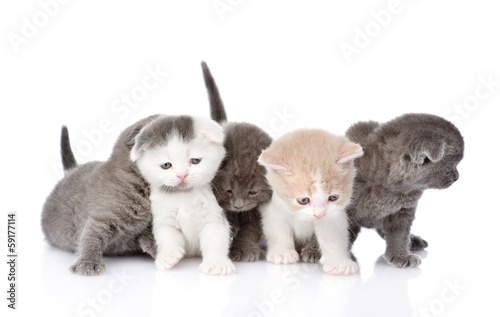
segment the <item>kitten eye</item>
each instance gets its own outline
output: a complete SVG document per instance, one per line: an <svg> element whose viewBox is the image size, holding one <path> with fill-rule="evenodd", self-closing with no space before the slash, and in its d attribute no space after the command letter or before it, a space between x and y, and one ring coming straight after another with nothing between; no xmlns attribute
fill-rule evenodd
<svg viewBox="0 0 500 317"><path fill-rule="evenodd" d="M451 173L452 169L452 167L450 166L446 166L445 168L445 172L447 175Z"/></svg>
<svg viewBox="0 0 500 317"><path fill-rule="evenodd" d="M337 200L338 198L338 197L334 195L330 195L328 198L329 201L333 202Z"/></svg>
<svg viewBox="0 0 500 317"><path fill-rule="evenodd" d="M200 163L201 162L201 158L192 158L191 161L192 164L196 164L195 165Z"/></svg>
<svg viewBox="0 0 500 317"><path fill-rule="evenodd" d="M165 163L160 166L161 168L167 170L165 169L169 169L172 165L172 164L168 162L166 163Z"/></svg>
<svg viewBox="0 0 500 317"><path fill-rule="evenodd" d="M249 191L248 194L252 196L257 194L259 192L255 191Z"/></svg>
<svg viewBox="0 0 500 317"><path fill-rule="evenodd" d="M309 203L310 199L309 201L309 198L305 197L306 198L297 198L298 203L302 205L304 205L308 203Z"/></svg>

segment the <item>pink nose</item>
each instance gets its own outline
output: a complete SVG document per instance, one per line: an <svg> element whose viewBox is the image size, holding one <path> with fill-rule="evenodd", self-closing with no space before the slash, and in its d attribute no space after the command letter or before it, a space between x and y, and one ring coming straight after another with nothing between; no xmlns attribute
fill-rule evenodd
<svg viewBox="0 0 500 317"><path fill-rule="evenodd" d="M183 174L181 175L176 175L177 177L183 181L184 181L187 176L187 174Z"/></svg>
<svg viewBox="0 0 500 317"><path fill-rule="evenodd" d="M314 217L318 219L322 218L325 214L314 214Z"/></svg>

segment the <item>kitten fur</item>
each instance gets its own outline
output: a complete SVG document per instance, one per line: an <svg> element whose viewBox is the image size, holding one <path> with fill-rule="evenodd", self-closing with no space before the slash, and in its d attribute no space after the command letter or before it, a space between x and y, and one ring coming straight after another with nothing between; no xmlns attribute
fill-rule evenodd
<svg viewBox="0 0 500 317"><path fill-rule="evenodd" d="M352 202L347 211L350 218L351 243L354 242L362 227L375 228L381 237L386 240L385 260L394 267L415 267L421 263L421 259L410 251L421 250L428 246L427 241L409 232L414 219L418 201L426 189L442 189L450 187L459 177L457 166L464 156L464 140L458 129L450 122L438 116L427 114L406 114L382 124L373 121L356 123L345 132L349 139L362 145L366 155L354 161L358 171L355 181Z"/></svg>
<svg viewBox="0 0 500 317"><path fill-rule="evenodd" d="M223 208L231 226L232 243L230 249L230 258L234 261L256 261L265 259L265 251L259 244L262 237L261 213L258 209L260 205L269 202L272 196L272 191L266 179L266 169L257 162L262 151L271 145L272 140L270 136L260 128L252 124L246 123L227 123L227 117L219 91L211 73L206 63L202 61L202 68L205 82L210 102L210 113L213 120L223 124L225 136L224 146L226 150L226 156L212 183L214 193L217 199L219 206Z"/></svg>
<svg viewBox="0 0 500 317"><path fill-rule="evenodd" d="M299 130L285 135L272 143L271 147L262 152L258 162L267 168L267 178L274 192L271 202L262 207L263 229L268 245L267 260L273 263L296 263L299 259L295 244L305 242L316 236L322 255L320 261L326 274L347 275L358 272L358 265L349 257L348 220L345 210L351 199L353 181L355 176L354 159L363 155L363 149L357 144L350 142L344 137L334 135L322 130L312 129L308 130Z"/></svg>
<svg viewBox="0 0 500 317"><path fill-rule="evenodd" d="M157 117L151 116L134 124L123 131L116 142L109 160L102 162L95 161L78 166L71 150L67 128L63 126L61 137L61 153L65 175L55 187L48 197L43 207L41 223L47 241L52 245L68 251L78 253L78 260L70 268L71 272L82 275L98 275L104 272L105 266L101 259L103 255L120 255L140 252L144 249L154 257L151 228L151 212L149 198L149 186L141 176L135 164L128 160L134 137L144 125Z"/></svg>
<svg viewBox="0 0 500 317"><path fill-rule="evenodd" d="M234 273L235 269L228 256L230 240L230 227L212 191L211 184L225 154L223 144L224 136L222 127L217 123L208 119L185 116L161 116L144 127L136 137L130 156L131 160L137 164L141 173L151 186L150 200L153 217L153 232L156 243L157 251L155 263L158 269L164 270L172 268L184 256L202 255L203 260L199 268L204 273L222 275Z"/></svg>

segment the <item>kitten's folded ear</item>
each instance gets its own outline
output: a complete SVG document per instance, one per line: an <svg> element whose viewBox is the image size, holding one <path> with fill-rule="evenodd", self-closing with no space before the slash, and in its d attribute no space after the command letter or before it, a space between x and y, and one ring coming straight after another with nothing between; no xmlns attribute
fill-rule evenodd
<svg viewBox="0 0 500 317"><path fill-rule="evenodd" d="M412 140L408 145L408 153L414 163L420 165L426 162L426 158L432 162L437 162L441 160L445 156L446 150L446 144L444 140L436 135L428 134L424 134Z"/></svg>
<svg viewBox="0 0 500 317"><path fill-rule="evenodd" d="M204 137L210 141L214 143L219 145L223 144L225 135L222 126L216 122L212 120L199 120L198 118L197 122L198 128L199 133Z"/></svg>
<svg viewBox="0 0 500 317"><path fill-rule="evenodd" d="M287 169L280 158L268 149L262 152L258 159L258 163L266 168L267 170L272 171L279 173L283 173L287 172Z"/></svg>
<svg viewBox="0 0 500 317"><path fill-rule="evenodd" d="M125 139L125 143L131 150L130 155L130 159L135 162L142 155L144 148L145 144L144 140L143 142L138 141L139 137L138 137L143 128L151 121L142 120L127 129L130 130L126 132Z"/></svg>
<svg viewBox="0 0 500 317"><path fill-rule="evenodd" d="M359 144L350 142L342 148L340 154L339 158L336 162L340 164L345 164L345 163L349 164L353 162L357 158L361 157L364 153L362 148Z"/></svg>

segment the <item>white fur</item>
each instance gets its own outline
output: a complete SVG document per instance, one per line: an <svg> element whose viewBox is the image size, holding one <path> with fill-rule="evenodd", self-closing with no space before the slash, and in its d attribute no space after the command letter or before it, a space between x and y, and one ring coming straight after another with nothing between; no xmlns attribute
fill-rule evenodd
<svg viewBox="0 0 500 317"><path fill-rule="evenodd" d="M230 227L212 191L210 184L225 154L223 143L224 136L221 127L211 120L195 118L194 123L195 138L189 142L185 142L177 135L170 136L167 143L162 146L146 150L135 159L141 173L151 186L151 193L150 197L153 216L153 232L157 246L157 255L155 263L158 268L163 270L171 268L184 256L202 255L203 261L200 266L200 270L208 274L232 274L236 269L228 257L230 238ZM161 185L189 190L168 193L161 189ZM201 162L197 164L191 164L191 158L200 158ZM161 165L168 162L173 166L168 169L162 169ZM186 178L182 181L178 176L187 174Z"/></svg>
<svg viewBox="0 0 500 317"><path fill-rule="evenodd" d="M267 261L280 264L295 263L299 260L299 255L295 249L294 238L302 242L316 234L322 255L320 261L326 274L347 275L358 272L358 265L351 260L348 250L348 222L344 206L340 206L333 202L328 202L328 197L332 193L325 193L317 181L315 194L310 199L310 203L301 207L299 211L293 212L276 191L269 203L261 207L262 214L263 230L268 244Z"/></svg>

